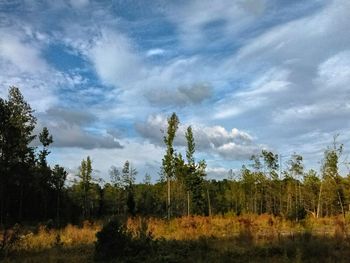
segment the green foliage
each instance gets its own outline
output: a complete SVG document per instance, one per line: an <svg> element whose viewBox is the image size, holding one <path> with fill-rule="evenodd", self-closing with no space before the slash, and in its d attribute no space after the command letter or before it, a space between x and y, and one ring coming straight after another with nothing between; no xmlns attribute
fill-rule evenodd
<svg viewBox="0 0 350 263"><path fill-rule="evenodd" d="M162 159L163 166L162 168L167 178L173 178L175 174L174 157L174 155L175 151L173 146L173 142L175 138L179 123L179 119L175 113L173 113L169 119L168 117L168 127L166 135L164 137L164 142L167 148L166 149L166 153L164 156L163 161Z"/></svg>
<svg viewBox="0 0 350 263"><path fill-rule="evenodd" d="M174 155L175 153L173 145L173 142L175 138L179 123L179 119L175 113L173 113L168 120L168 126L166 135L164 137L164 142L166 146L166 152L162 160L162 171L165 176L166 176L167 182L167 215L168 219L170 219L172 210L171 195L171 180L174 178L175 174L175 160Z"/></svg>
<svg viewBox="0 0 350 263"><path fill-rule="evenodd" d="M90 191L92 184L92 162L89 156L88 156L86 160L83 159L79 168L79 172L78 176L81 180L80 183L82 191L81 193L82 197L82 202L83 218L87 218L90 214Z"/></svg>
<svg viewBox="0 0 350 263"><path fill-rule="evenodd" d="M188 164L194 164L195 160L194 157L195 149L195 145L193 133L191 126L190 125L187 129L185 136L187 141L187 145L186 156Z"/></svg>

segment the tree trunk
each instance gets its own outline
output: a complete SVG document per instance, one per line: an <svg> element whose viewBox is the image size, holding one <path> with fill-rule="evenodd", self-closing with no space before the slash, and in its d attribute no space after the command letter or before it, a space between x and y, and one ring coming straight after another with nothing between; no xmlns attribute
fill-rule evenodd
<svg viewBox="0 0 350 263"><path fill-rule="evenodd" d="M209 189L207 189L208 204L208 210L209 216L210 218L212 213L211 208L211 204L210 200Z"/></svg>
<svg viewBox="0 0 350 263"><path fill-rule="evenodd" d="M316 217L319 218L321 211L321 202L322 190L323 182L321 182L319 195L317 209L317 213Z"/></svg>
<svg viewBox="0 0 350 263"><path fill-rule="evenodd" d="M168 175L167 180L167 216L168 220L170 219L171 215L171 185L170 178Z"/></svg>
<svg viewBox="0 0 350 263"><path fill-rule="evenodd" d="M337 188L337 193L339 201L340 204L343 217L344 218L345 218L345 214L342 199L341 201L341 197L338 189Z"/></svg>
<svg viewBox="0 0 350 263"><path fill-rule="evenodd" d="M188 190L187 193L187 216L190 216L190 194Z"/></svg>
<svg viewBox="0 0 350 263"><path fill-rule="evenodd" d="M58 190L57 197L57 203L56 207L57 205L56 210L57 208L56 212L57 222L58 227L60 227L60 216L59 212L60 206L60 193Z"/></svg>
<svg viewBox="0 0 350 263"><path fill-rule="evenodd" d="M19 204L18 217L18 221L21 222L22 218L23 201L23 185L21 182L20 189L20 195Z"/></svg>
<svg viewBox="0 0 350 263"><path fill-rule="evenodd" d="M0 208L0 226L1 228L4 224L5 207L4 202L5 202L4 185L2 181L1 184L1 192L0 197L1 199L0 203L1 201Z"/></svg>

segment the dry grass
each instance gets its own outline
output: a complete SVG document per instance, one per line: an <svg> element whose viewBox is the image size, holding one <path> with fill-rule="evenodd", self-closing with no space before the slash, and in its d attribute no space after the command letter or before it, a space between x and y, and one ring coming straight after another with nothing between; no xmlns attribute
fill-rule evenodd
<svg viewBox="0 0 350 263"><path fill-rule="evenodd" d="M289 242L283 243L286 239L308 235L318 238L326 238L333 243L327 243L329 247L334 246L348 242L350 222L339 217L317 219L311 218L297 223L268 215L246 215L237 217L236 216L190 217L175 218L169 221L155 218L147 218L148 228L154 238L171 242L183 242L183 244L204 243L214 250L226 253L245 251L247 247L260 246L275 246L279 243L288 246ZM101 229L102 223L93 223L85 222L82 227L68 225L61 230L49 229L42 226L35 231L26 231L15 244L6 262L85 262L92 261L94 244L96 240L95 234ZM127 226L130 231L136 234L142 223L142 218L128 218ZM298 251L292 255L298 256Z"/></svg>
<svg viewBox="0 0 350 263"><path fill-rule="evenodd" d="M273 239L285 236L291 236L307 232L320 236L330 236L343 234L347 236L350 224L339 217L316 219L312 218L296 223L281 218L263 214L265 215L260 215L228 216L200 217L202 216L176 218L169 221L155 218L150 218L147 224L154 238L164 238L170 240L194 240L205 237L218 238L233 238L238 236L245 232L250 231L253 235L255 240ZM137 229L140 223L140 218L128 218L128 228L134 231Z"/></svg>
<svg viewBox="0 0 350 263"><path fill-rule="evenodd" d="M84 222L83 226L81 227L74 226L69 224L64 229L60 230L53 229L47 230L44 226L40 226L37 233L30 232L22 236L17 248L18 250L31 251L39 251L52 248L53 247L58 246L66 248L69 248L91 244L96 240L96 232L100 229L100 225L92 224L88 222Z"/></svg>

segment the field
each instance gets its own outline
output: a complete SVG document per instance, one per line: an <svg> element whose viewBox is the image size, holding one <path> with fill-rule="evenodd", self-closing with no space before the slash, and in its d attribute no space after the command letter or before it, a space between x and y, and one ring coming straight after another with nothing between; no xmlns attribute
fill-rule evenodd
<svg viewBox="0 0 350 263"><path fill-rule="evenodd" d="M266 262L267 258L269 262L348 262L350 255L349 223L339 217L316 219L311 218L297 223L266 215L246 215L241 217L229 216L201 217L190 217L176 218L169 221L155 218L144 219L138 218L129 218L127 222L127 229L135 238L140 237L140 230L147 223L147 230L142 230L152 237L152 242L147 251L130 251L127 257L122 258L118 262L137 262L141 261L152 262ZM96 234L101 228L103 222L84 222L80 227L69 225L60 230L50 229L44 226L22 229L18 232L19 238L7 247L7 254L3 262L94 262L94 243L96 239Z"/></svg>

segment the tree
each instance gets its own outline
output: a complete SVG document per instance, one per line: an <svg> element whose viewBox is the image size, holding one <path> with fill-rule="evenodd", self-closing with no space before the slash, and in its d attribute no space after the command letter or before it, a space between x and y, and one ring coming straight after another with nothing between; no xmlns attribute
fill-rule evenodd
<svg viewBox="0 0 350 263"><path fill-rule="evenodd" d="M316 218L318 200L318 196L319 194L321 181L316 172L312 169L311 168L304 176L304 181L303 179L304 185L304 196L305 200L304 202L305 210L310 213Z"/></svg>
<svg viewBox="0 0 350 263"><path fill-rule="evenodd" d="M49 154L48 146L52 143L53 143L53 139L52 135L50 135L48 130L47 127L44 127L42 131L39 135L39 139L43 146L43 149L40 151L39 156L39 162L42 167L47 167L47 163L46 158Z"/></svg>
<svg viewBox="0 0 350 263"><path fill-rule="evenodd" d="M204 210L204 181L206 165L205 161L203 160L196 164L194 156L195 150L195 145L194 138L191 126L189 126L186 131L185 135L187 142L187 147L186 154L187 164L183 159L181 154L174 154L175 172L176 178L184 182L186 188L187 194L187 215L191 214L190 213L190 203L192 203L192 207L194 212L198 214L203 214ZM192 198L192 202L190 202L190 193Z"/></svg>
<svg viewBox="0 0 350 263"><path fill-rule="evenodd" d="M191 126L190 125L187 129L185 136L186 137L187 145L186 156L188 165L190 169L188 169L189 172L193 172L193 167L195 162L194 158L195 148L195 144L194 140L193 133ZM188 179L187 181L187 214L189 217L190 213L190 184Z"/></svg>
<svg viewBox="0 0 350 263"><path fill-rule="evenodd" d="M129 161L125 161L122 171L122 179L125 191L126 191L126 200L127 210L129 214L134 215L135 213L135 203L134 188L135 178L137 174L137 173L136 169L132 167Z"/></svg>
<svg viewBox="0 0 350 263"><path fill-rule="evenodd" d="M145 185L151 185L151 175L148 173L146 173L144 177L143 182Z"/></svg>
<svg viewBox="0 0 350 263"><path fill-rule="evenodd" d="M289 167L288 169L295 183L294 208L295 209L290 211L289 216L297 221L300 219L303 219L306 215L305 206L304 208L303 201L301 187L301 176L303 175L304 171L303 158L302 156L295 153L294 153L288 163Z"/></svg>
<svg viewBox="0 0 350 263"><path fill-rule="evenodd" d="M39 190L40 194L40 198L42 206L43 217L46 218L47 214L49 198L51 183L52 177L51 179L52 173L51 169L47 163L47 157L50 153L48 147L53 141L53 137L49 133L47 127L44 127L42 131L39 135L39 139L42 145L42 150L39 151L38 170L37 176Z"/></svg>
<svg viewBox="0 0 350 263"><path fill-rule="evenodd" d="M115 166L111 166L110 170L109 171L111 181L113 185L113 194L114 196L113 209L117 214L121 214L120 213L123 209L122 205L123 205L122 195L122 191L123 183L120 171Z"/></svg>
<svg viewBox="0 0 350 263"><path fill-rule="evenodd" d="M112 183L113 183L114 187L119 188L123 187L122 186L122 180L120 172L115 166L111 166L110 170L109 171L110 178Z"/></svg>
<svg viewBox="0 0 350 263"><path fill-rule="evenodd" d="M342 155L343 149L343 145L337 143L337 134L333 139L333 144L330 148L329 146L324 153L324 157L322 167L321 169L323 180L321 184L319 199L318 210L317 215L319 215L321 211L322 201L326 202L326 213L334 213L340 207L341 212L345 217L344 204L344 191L341 184L342 179L339 173L338 168L340 156ZM324 199L322 200L322 194Z"/></svg>
<svg viewBox="0 0 350 263"><path fill-rule="evenodd" d="M33 173L33 169L35 161L34 147L29 144L37 137L33 133L36 123L36 119L30 106L25 100L20 91L17 87L10 87L7 101L1 99L0 105L1 115L1 133L0 137L1 141L1 170L0 181L2 186L1 193L1 215L2 221L5 214L13 215L15 209L17 209L17 220L21 221L23 213L24 203L25 201L24 196L31 193L29 187Z"/></svg>
<svg viewBox="0 0 350 263"><path fill-rule="evenodd" d="M188 164L191 165L195 163L194 155L195 151L195 145L193 133L192 128L193 127L189 126L185 134L186 139L187 143L186 157L187 159Z"/></svg>
<svg viewBox="0 0 350 263"><path fill-rule="evenodd" d="M8 176L6 176L9 171L9 158L11 153L8 146L9 146L8 142L9 134L11 127L9 127L10 121L10 112L6 101L0 98L0 225L4 225L5 205L5 198L8 181Z"/></svg>
<svg viewBox="0 0 350 263"><path fill-rule="evenodd" d="M126 161L124 164L122 171L122 182L125 189L130 188L134 185L137 173L136 169L132 167L132 166L129 161Z"/></svg>
<svg viewBox="0 0 350 263"><path fill-rule="evenodd" d="M174 156L175 150L174 152L173 142L175 138L179 123L179 119L175 113L173 113L168 120L168 126L166 135L164 137L164 142L166 146L166 152L162 161L163 167L162 165L162 169L166 177L167 183L167 216L169 220L171 216L171 181L173 177L174 179L175 173L175 161Z"/></svg>
<svg viewBox="0 0 350 263"><path fill-rule="evenodd" d="M60 226L60 197L62 193L63 188L68 174L63 167L60 166L56 164L54 167L54 169L52 171L52 185L56 192L56 218L58 226Z"/></svg>
<svg viewBox="0 0 350 263"><path fill-rule="evenodd" d="M86 160L83 159L79 168L79 175L78 175L81 180L80 184L82 187L83 210L83 217L86 218L89 214L90 211L88 203L89 203L89 192L91 187L92 181L92 163L90 157L88 156Z"/></svg>

